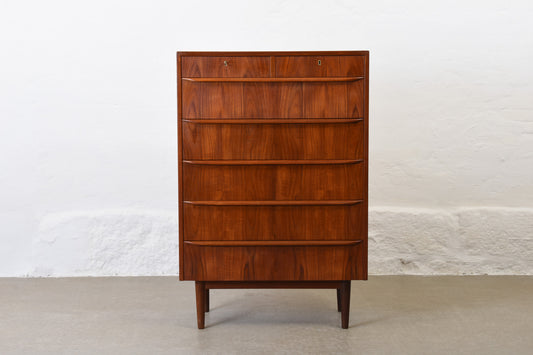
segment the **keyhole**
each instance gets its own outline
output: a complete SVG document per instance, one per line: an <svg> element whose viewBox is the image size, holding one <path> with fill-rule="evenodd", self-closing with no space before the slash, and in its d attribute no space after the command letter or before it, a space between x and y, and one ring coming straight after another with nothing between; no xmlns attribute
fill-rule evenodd
<svg viewBox="0 0 533 355"><path fill-rule="evenodd" d="M317 60L319 61L317 62L320 67L321 64L321 60Z"/></svg>

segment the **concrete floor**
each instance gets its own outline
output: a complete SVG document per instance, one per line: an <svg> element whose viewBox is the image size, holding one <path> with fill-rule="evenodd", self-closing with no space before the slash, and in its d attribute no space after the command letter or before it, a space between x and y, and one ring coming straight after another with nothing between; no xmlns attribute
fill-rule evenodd
<svg viewBox="0 0 533 355"><path fill-rule="evenodd" d="M29 279L0 279L0 354L274 354L332 354L337 353L392 354L533 354L533 277L485 276L471 277L374 276L368 282L356 281L352 283L351 317L349 330L340 329L340 315L336 310L335 290L211 290L211 312L206 315L207 329L196 330L194 287L193 282L180 282L174 277Z"/></svg>

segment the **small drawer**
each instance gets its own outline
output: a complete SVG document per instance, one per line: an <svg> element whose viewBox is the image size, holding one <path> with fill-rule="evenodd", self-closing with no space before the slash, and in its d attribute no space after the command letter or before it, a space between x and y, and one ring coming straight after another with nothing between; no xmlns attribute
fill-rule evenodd
<svg viewBox="0 0 533 355"><path fill-rule="evenodd" d="M276 77L342 77L365 76L365 56L280 56L275 58L275 69Z"/></svg>
<svg viewBox="0 0 533 355"><path fill-rule="evenodd" d="M182 56L182 77L188 77L192 78L197 77L220 77L224 78L255 77L270 77L270 57L255 57L233 56L214 56L206 57Z"/></svg>

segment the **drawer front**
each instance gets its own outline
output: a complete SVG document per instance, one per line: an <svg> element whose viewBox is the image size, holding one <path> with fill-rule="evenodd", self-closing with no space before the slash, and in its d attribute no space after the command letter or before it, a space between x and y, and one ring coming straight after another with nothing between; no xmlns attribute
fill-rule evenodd
<svg viewBox="0 0 533 355"><path fill-rule="evenodd" d="M281 56L275 58L275 69L276 77L342 77L365 76L365 58L362 56Z"/></svg>
<svg viewBox="0 0 533 355"><path fill-rule="evenodd" d="M296 124L216 124L188 122L183 122L183 158L191 160L213 160L220 159L224 160L269 159L273 160L290 159L364 159L364 126L362 122L348 123Z"/></svg>
<svg viewBox="0 0 533 355"><path fill-rule="evenodd" d="M364 82L361 80L349 82L335 82L257 83L253 82L239 83L216 83L194 82L184 80L182 84L183 89L182 96L183 101L182 114L184 119L253 118L362 118L364 114Z"/></svg>
<svg viewBox="0 0 533 355"><path fill-rule="evenodd" d="M184 249L184 280L231 281L270 281L293 280L353 280L366 278L366 260L364 256L365 245L362 243L351 246L261 246L245 247L233 246L229 247L192 245L185 242Z"/></svg>
<svg viewBox="0 0 533 355"><path fill-rule="evenodd" d="M362 199L364 188L364 164L360 163L355 164L299 165L202 165L183 163L183 197L185 201L211 201L276 200L329 200Z"/></svg>
<svg viewBox="0 0 533 355"><path fill-rule="evenodd" d="M365 214L366 210L363 203L356 203L351 205L329 206L209 206L184 204L184 239L189 240L329 240L352 240L363 239L364 233Z"/></svg>
<svg viewBox="0 0 533 355"><path fill-rule="evenodd" d="M230 56L197 57L191 56L184 56L182 59L182 76L186 78L205 77L220 77L224 78L239 77L270 77L270 57L252 57Z"/></svg>

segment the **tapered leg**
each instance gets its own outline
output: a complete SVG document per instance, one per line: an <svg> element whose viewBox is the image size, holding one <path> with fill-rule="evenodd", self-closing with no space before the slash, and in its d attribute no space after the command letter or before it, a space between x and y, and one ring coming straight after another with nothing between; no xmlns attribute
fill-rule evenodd
<svg viewBox="0 0 533 355"><path fill-rule="evenodd" d="M197 318L198 329L204 329L205 325L205 313L206 299L206 295L205 282L201 281L195 281L196 295Z"/></svg>
<svg viewBox="0 0 533 355"><path fill-rule="evenodd" d="M205 291L205 312L209 312L210 308L209 301L210 301L209 296L209 289L206 288Z"/></svg>
<svg viewBox="0 0 533 355"><path fill-rule="evenodd" d="M337 299L337 306L338 312L341 312L341 289L336 289Z"/></svg>
<svg viewBox="0 0 533 355"><path fill-rule="evenodd" d="M351 281L344 281L341 287L341 318L342 328L347 330L349 323L350 301Z"/></svg>

